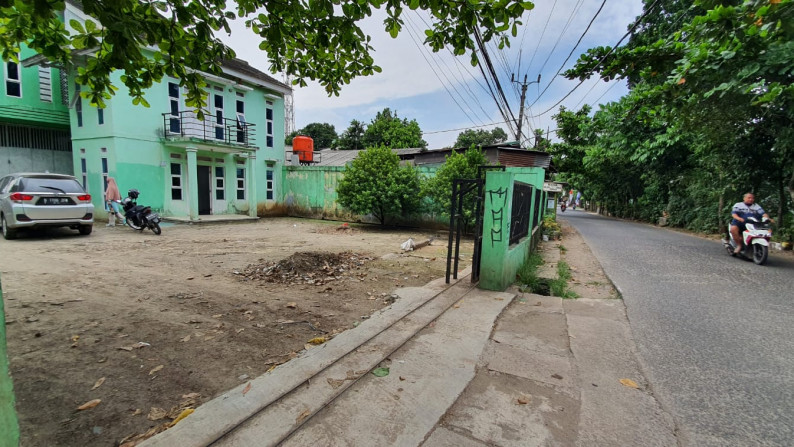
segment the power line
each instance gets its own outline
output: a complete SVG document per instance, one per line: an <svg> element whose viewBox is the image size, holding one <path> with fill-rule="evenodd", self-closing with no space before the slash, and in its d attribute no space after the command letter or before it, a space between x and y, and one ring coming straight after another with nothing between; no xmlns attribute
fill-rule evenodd
<svg viewBox="0 0 794 447"><path fill-rule="evenodd" d="M569 54L563 62L549 83L530 106L538 102L543 95L549 88L565 66L568 61L587 33L596 19L599 15L603 9L605 5L607 0L603 0L599 8L593 17L590 21L586 28L579 38L575 45L571 50Z"/></svg>
<svg viewBox="0 0 794 447"><path fill-rule="evenodd" d="M659 2L661 0L655 0L640 17L621 38L598 62L591 70L594 71L605 61L607 57L611 55L619 46L634 30L639 24L639 22L647 16ZM533 116L535 117L539 117L544 115L552 110L565 100L569 96L580 86L583 84L586 79L583 79L572 89L556 103L540 114Z"/></svg>
<svg viewBox="0 0 794 447"><path fill-rule="evenodd" d="M529 63L527 66L527 73L531 68L533 62L544 36L551 17L556 6L558 0L555 0L546 21L540 37L537 42L535 50L534 50Z"/></svg>
<svg viewBox="0 0 794 447"><path fill-rule="evenodd" d="M414 37L413 31L409 22L405 22L410 25L406 28L410 37L425 60L430 67L434 74L458 107L463 113L472 123L476 124L476 123L460 104L444 82L438 74L430 61L425 54L425 50L424 47L419 45ZM445 77L450 84L452 84L446 76L446 74L444 74ZM461 94L458 92L459 96Z"/></svg>
<svg viewBox="0 0 794 447"><path fill-rule="evenodd" d="M476 43L480 51L482 57L478 66L489 87L492 97L495 101L499 110L506 122L510 121L510 117L512 117L512 122L515 123L515 117L510 109L497 75L490 58L487 48L482 39L479 29L475 29L474 34ZM510 123L507 124L515 136L516 131ZM488 74L486 74L485 68L488 68Z"/></svg>
<svg viewBox="0 0 794 447"><path fill-rule="evenodd" d="M481 119L474 108L466 100L463 95L459 92L454 83L450 81L441 65L438 61L439 59L451 76L455 79L456 83L461 84L468 90L471 97L479 104L479 101L473 93L465 82L457 78L444 59L439 57L435 58L434 59L430 53L431 58L436 64L439 70L463 102L468 108L468 109L481 123L486 121ZM413 33L417 36L415 42L413 43L418 44L419 37L421 34L418 27L408 15L405 16L409 31L413 30ZM487 120L489 118L489 114L484 110L480 103L480 108L483 112ZM428 49L422 44L422 48L429 53Z"/></svg>
<svg viewBox="0 0 794 447"><path fill-rule="evenodd" d="M443 133L457 131L473 129L477 128L486 127L499 124L505 124L510 122L508 121L500 121L498 122L490 123L481 125L459 128L440 130L431 131L427 132L423 132L423 135L432 134Z"/></svg>

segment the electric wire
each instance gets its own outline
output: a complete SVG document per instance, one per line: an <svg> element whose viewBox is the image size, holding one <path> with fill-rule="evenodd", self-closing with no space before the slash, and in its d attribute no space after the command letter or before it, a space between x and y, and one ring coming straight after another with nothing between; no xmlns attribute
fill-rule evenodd
<svg viewBox="0 0 794 447"><path fill-rule="evenodd" d="M425 54L424 46L419 44L414 37L411 27L410 26L406 28L411 39L431 69L439 81L452 99L461 111L473 124L478 124L464 109L438 74L435 68ZM447 82L451 83L447 77Z"/></svg>
<svg viewBox="0 0 794 447"><path fill-rule="evenodd" d="M590 29L592 25L599 15L603 9L605 5L607 0L603 0L599 8L583 32L574 46L571 50L566 58L560 66L556 73L552 77L550 81L539 95L531 105L535 105L546 92L556 79L557 77L570 59L576 49L582 41L585 36Z"/></svg>
<svg viewBox="0 0 794 447"><path fill-rule="evenodd" d="M638 26L640 21L646 17L655 7L661 0L655 0L640 17L620 39L598 62L592 69L591 71L595 71L619 46L634 30ZM539 117L545 115L559 105L584 83L586 79L583 79L558 101L553 105L543 112L537 115L533 117Z"/></svg>
<svg viewBox="0 0 794 447"><path fill-rule="evenodd" d="M434 58L432 54L430 54L430 59L432 59L441 73L466 106L479 122L483 123L490 118L490 114L485 111L478 99L470 89L465 81L456 77L454 73L450 68L444 58L438 57ZM467 91L469 95L479 106L486 118L483 120L477 112L458 90L455 84L462 84ZM416 35L415 45L421 35L419 27L407 14L405 17L409 32L413 31L412 39ZM457 82L453 83L449 78L439 62L439 59L454 80ZM425 52L431 53L425 45L421 45ZM460 73L462 77L464 75Z"/></svg>

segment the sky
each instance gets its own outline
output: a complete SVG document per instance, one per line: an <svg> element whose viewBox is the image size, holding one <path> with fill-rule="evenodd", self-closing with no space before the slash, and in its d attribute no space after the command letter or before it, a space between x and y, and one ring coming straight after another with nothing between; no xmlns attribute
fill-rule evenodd
<svg viewBox="0 0 794 447"><path fill-rule="evenodd" d="M354 118L368 124L377 112L387 107L397 111L400 117L417 120L430 149L452 146L461 130L453 129L502 127L513 138L506 124L482 125L504 121L489 93L479 69L470 65L469 54L455 58L448 50L434 53L418 39L429 22L425 14L406 9L404 30L394 40L384 31L382 10L360 23L364 32L371 36L375 62L384 70L372 76L357 78L343 87L340 96L329 96L318 83L311 82L304 88L295 87L293 93L296 130L312 122L326 122L334 125L340 135ZM509 81L513 72L517 78L535 82L539 73L542 81L528 85L525 104L531 127L551 131L550 136L554 139L555 122L552 117L560 106L553 106L579 83L555 75L602 4L596 0L542 0L534 3L535 8L524 13L517 37L511 39L511 47L500 50L493 44L487 44L493 63L514 115L519 117L519 88ZM593 46L614 46L626 32L630 24L642 11L642 0L606 0L604 7L563 68L571 68L580 54ZM560 104L566 108L578 110L584 104L601 104L618 99L627 92L625 81L605 82L592 78L583 83ZM243 59L256 68L269 73L269 62L258 47L258 37L246 29L242 21L236 21L229 36L219 36ZM525 124L523 134L532 132Z"/></svg>

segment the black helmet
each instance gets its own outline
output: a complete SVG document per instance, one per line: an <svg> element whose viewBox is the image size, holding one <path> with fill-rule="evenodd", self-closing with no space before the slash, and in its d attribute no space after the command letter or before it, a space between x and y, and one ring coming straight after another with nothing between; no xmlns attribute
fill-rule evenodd
<svg viewBox="0 0 794 447"><path fill-rule="evenodd" d="M136 189L130 189L128 192L128 196L132 198L133 199L137 199L139 195L139 191Z"/></svg>

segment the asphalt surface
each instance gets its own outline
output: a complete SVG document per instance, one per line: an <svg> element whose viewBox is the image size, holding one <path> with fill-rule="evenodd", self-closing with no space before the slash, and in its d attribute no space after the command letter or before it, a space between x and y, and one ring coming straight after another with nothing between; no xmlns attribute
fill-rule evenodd
<svg viewBox="0 0 794 447"><path fill-rule="evenodd" d="M655 393L665 410L671 413L677 425L679 444L687 446L794 446L794 257L772 252L765 267L730 257L719 242L647 225L616 220L577 210L568 210L557 217L567 220L579 231L623 297L641 361Z"/></svg>

